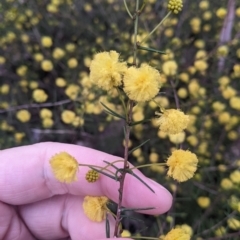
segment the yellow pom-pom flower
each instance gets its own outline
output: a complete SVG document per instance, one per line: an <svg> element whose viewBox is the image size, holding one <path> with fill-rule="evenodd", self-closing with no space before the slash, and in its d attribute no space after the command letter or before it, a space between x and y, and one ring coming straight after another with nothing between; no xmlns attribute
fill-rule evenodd
<svg viewBox="0 0 240 240"><path fill-rule="evenodd" d="M178 67L177 63L173 60L169 60L165 62L164 62L162 66L162 70L165 75L170 76L175 76L177 72L178 68Z"/></svg>
<svg viewBox="0 0 240 240"><path fill-rule="evenodd" d="M40 110L40 118L44 119L45 118L52 118L53 115L51 110L47 109L48 108L44 108Z"/></svg>
<svg viewBox="0 0 240 240"><path fill-rule="evenodd" d="M177 14L182 10L183 4L182 0L169 0L168 4L168 8L170 12L171 11L176 14Z"/></svg>
<svg viewBox="0 0 240 240"><path fill-rule="evenodd" d="M40 89L35 89L33 92L32 96L35 101L41 103L46 101L48 97L48 96L45 92L44 90Z"/></svg>
<svg viewBox="0 0 240 240"><path fill-rule="evenodd" d="M197 202L200 207L203 208L208 208L211 202L210 198L208 197L201 196L197 198Z"/></svg>
<svg viewBox="0 0 240 240"><path fill-rule="evenodd" d="M107 207L108 199L107 197L103 196L99 197L87 196L84 199L83 204L83 208L84 212L88 218L92 221L96 222L100 222L106 219L106 213L109 211Z"/></svg>
<svg viewBox="0 0 240 240"><path fill-rule="evenodd" d="M85 178L89 183L91 183L96 182L99 178L99 173L97 171L93 170L89 170L86 175Z"/></svg>
<svg viewBox="0 0 240 240"><path fill-rule="evenodd" d="M177 228L173 229L168 233L167 234L163 239L164 240L190 240L191 237L184 229L180 228Z"/></svg>
<svg viewBox="0 0 240 240"><path fill-rule="evenodd" d="M172 154L167 160L166 164L169 168L167 175L171 177L180 182L183 182L193 177L194 174L197 168L197 165L198 161L197 156L193 153L187 150L186 151L181 149L172 152Z"/></svg>
<svg viewBox="0 0 240 240"><path fill-rule="evenodd" d="M29 111L27 110L19 110L18 112L17 110L16 117L19 121L24 123L29 121L31 117L31 115Z"/></svg>
<svg viewBox="0 0 240 240"><path fill-rule="evenodd" d="M57 59L61 59L62 58L65 56L65 51L63 49L59 48L55 48L52 54L53 58Z"/></svg>
<svg viewBox="0 0 240 240"><path fill-rule="evenodd" d="M77 174L78 169L79 165L76 159L72 156L66 152L61 152L57 154L56 154L51 158L49 162L50 164L55 177L58 181L63 182L70 183L77 180L76 174Z"/></svg>
<svg viewBox="0 0 240 240"><path fill-rule="evenodd" d="M67 84L66 80L64 78L60 78L60 77L56 79L55 82L56 86L61 87L65 87Z"/></svg>
<svg viewBox="0 0 240 240"><path fill-rule="evenodd" d="M76 58L70 58L67 63L69 68L76 68L78 64L78 62Z"/></svg>
<svg viewBox="0 0 240 240"><path fill-rule="evenodd" d="M66 88L65 93L71 100L76 100L76 98L77 98L79 94L80 88L78 85L74 84L71 84Z"/></svg>
<svg viewBox="0 0 240 240"><path fill-rule="evenodd" d="M94 83L99 87L107 91L112 89L115 87L122 85L122 78L127 68L126 66L126 62L120 62L119 59L119 55L120 54L115 51L112 51L108 52L104 52L96 54L90 65L90 80Z"/></svg>
<svg viewBox="0 0 240 240"><path fill-rule="evenodd" d="M41 63L41 67L44 71L49 72L53 69L53 65L51 61L49 60L43 60Z"/></svg>
<svg viewBox="0 0 240 240"><path fill-rule="evenodd" d="M139 102L143 102L148 101L152 99L158 94L161 84L160 79L160 75L158 71L150 66L146 64L142 64L140 68L132 67L129 68L124 76L124 90L130 99Z"/></svg>
<svg viewBox="0 0 240 240"><path fill-rule="evenodd" d="M74 112L70 110L64 110L61 114L61 118L64 123L66 124L70 124L74 121L76 116L75 112Z"/></svg>
<svg viewBox="0 0 240 240"><path fill-rule="evenodd" d="M232 108L238 110L240 110L240 103L239 105L240 101L240 97L235 96L231 98L229 102L229 103L231 107Z"/></svg>
<svg viewBox="0 0 240 240"><path fill-rule="evenodd" d="M155 113L161 117L157 119L157 123L160 127L160 130L166 133L171 134L177 134L181 132L185 129L187 128L189 121L189 116L184 114L183 112L177 109L171 109L163 111L163 114L159 113Z"/></svg>
<svg viewBox="0 0 240 240"><path fill-rule="evenodd" d="M47 36L45 36L41 38L41 42L42 46L47 47L47 48L51 47L53 43L51 37Z"/></svg>

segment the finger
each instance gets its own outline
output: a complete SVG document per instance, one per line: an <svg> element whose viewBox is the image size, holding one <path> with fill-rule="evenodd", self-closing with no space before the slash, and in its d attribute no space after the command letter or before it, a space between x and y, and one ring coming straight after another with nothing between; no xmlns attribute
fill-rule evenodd
<svg viewBox="0 0 240 240"><path fill-rule="evenodd" d="M29 146L20 147L6 150L0 152L0 191L1 193L0 200L12 204L25 204L45 199L56 195L69 193L76 195L88 195L97 196L104 195L116 202L118 201L119 191L119 183L109 177L102 175L98 181L94 183L89 183L84 179L89 167L80 167L77 177L79 181L69 184L61 183L55 179L49 161L54 154L64 151L75 157L80 164L91 164L99 166L105 166L104 160L111 162L120 158L102 152L87 148L70 144L52 143L42 143ZM147 178L138 170L133 170L137 175L153 189L155 193L151 192L149 189L133 176L127 174L124 185L123 198L123 205L127 207L135 207L139 208L148 207L154 207L157 209L148 211L149 214L160 214L168 211L171 206L172 198L169 192L160 185ZM122 167L123 163L118 163L118 167Z"/></svg>
<svg viewBox="0 0 240 240"><path fill-rule="evenodd" d="M75 196L67 194L67 195L56 196L39 202L21 206L19 208L19 212L22 218L27 225L29 229L37 239L61 239L65 238L70 237L71 240L95 240L101 238L106 238L106 234L105 219L101 222L94 222L88 219L84 213L82 208L83 198L78 196ZM115 224L113 217L109 216L110 233L113 237L114 224Z"/></svg>
<svg viewBox="0 0 240 240"><path fill-rule="evenodd" d="M19 217L14 208L8 205L1 202L0 203L0 239L10 240L13 239L24 239L33 240L35 239L29 231L25 225Z"/></svg>

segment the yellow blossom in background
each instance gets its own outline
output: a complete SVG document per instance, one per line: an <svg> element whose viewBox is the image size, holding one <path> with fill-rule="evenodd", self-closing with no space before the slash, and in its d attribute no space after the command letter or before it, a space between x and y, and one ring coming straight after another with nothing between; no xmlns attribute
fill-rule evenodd
<svg viewBox="0 0 240 240"><path fill-rule="evenodd" d="M232 217L228 219L227 222L229 228L233 230L239 230L240 228L240 221L237 219L233 217Z"/></svg>
<svg viewBox="0 0 240 240"><path fill-rule="evenodd" d="M176 229L172 229L169 233L168 232L166 236L164 236L163 240L190 240L191 237L189 233L187 233L184 229L180 228L174 228Z"/></svg>
<svg viewBox="0 0 240 240"><path fill-rule="evenodd" d="M240 103L239 105L240 101L240 97L234 96L235 97L231 97L229 103L231 107L232 108L236 110L240 110Z"/></svg>
<svg viewBox="0 0 240 240"><path fill-rule="evenodd" d="M4 95L8 94L10 89L10 86L7 84L2 84L4 85L0 86L0 93Z"/></svg>
<svg viewBox="0 0 240 240"><path fill-rule="evenodd" d="M233 185L232 181L231 180L227 178L223 178L221 181L220 185L222 189L223 188L224 190L228 190L232 189Z"/></svg>
<svg viewBox="0 0 240 240"><path fill-rule="evenodd" d="M224 98L225 99L229 99L233 97L237 94L237 91L233 88L230 86L225 87L227 88L222 89L222 95Z"/></svg>
<svg viewBox="0 0 240 240"><path fill-rule="evenodd" d="M181 110L175 109L164 110L163 114L157 113L156 114L160 116L157 120L157 124L160 126L160 130L169 134L177 134L181 132L185 129L187 128L189 121L189 116L184 114Z"/></svg>
<svg viewBox="0 0 240 240"><path fill-rule="evenodd" d="M143 102L148 101L154 98L158 93L161 85L160 80L160 75L158 71L150 66L146 64L142 64L140 68L132 67L128 68L124 76L124 90L130 99L139 102Z"/></svg>
<svg viewBox="0 0 240 240"><path fill-rule="evenodd" d="M65 46L66 50L69 52L74 52L76 48L76 45L73 43L67 43Z"/></svg>
<svg viewBox="0 0 240 240"><path fill-rule="evenodd" d="M194 46L197 48L202 49L205 47L205 42L203 40L199 39L194 42Z"/></svg>
<svg viewBox="0 0 240 240"><path fill-rule="evenodd" d="M214 235L220 237L225 235L226 233L227 232L225 227L221 226L222 227L217 228L214 233L216 234Z"/></svg>
<svg viewBox="0 0 240 240"><path fill-rule="evenodd" d="M2 56L0 56L0 65L5 63L6 61L6 59Z"/></svg>
<svg viewBox="0 0 240 240"><path fill-rule="evenodd" d="M203 19L206 21L210 20L212 17L212 12L211 11L207 11L203 13ZM205 24L205 26L206 26L206 25Z"/></svg>
<svg viewBox="0 0 240 240"><path fill-rule="evenodd" d="M76 116L75 112L74 112L70 110L65 110L61 113L61 117L62 121L66 124L71 124L74 120Z"/></svg>
<svg viewBox="0 0 240 240"><path fill-rule="evenodd" d="M219 8L218 10L217 8L216 15L217 17L221 19L224 19L227 13L227 10L224 8Z"/></svg>
<svg viewBox="0 0 240 240"><path fill-rule="evenodd" d="M169 61L164 62L162 66L162 70L165 75L170 76L175 76L177 73L178 67L177 63L173 60L169 60Z"/></svg>
<svg viewBox="0 0 240 240"><path fill-rule="evenodd" d="M65 55L65 51L63 49L59 48L56 48L54 49L52 54L53 58L58 59L60 59L64 57Z"/></svg>
<svg viewBox="0 0 240 240"><path fill-rule="evenodd" d="M47 117L43 119L42 120L42 124L44 128L51 128L54 124L54 123L53 119Z"/></svg>
<svg viewBox="0 0 240 240"><path fill-rule="evenodd" d="M21 122L25 123L29 121L31 117L31 115L29 111L27 110L20 110L16 112L16 118Z"/></svg>
<svg viewBox="0 0 240 240"><path fill-rule="evenodd" d="M41 62L44 58L44 57L41 53L37 53L33 55L34 58L36 62Z"/></svg>
<svg viewBox="0 0 240 240"><path fill-rule="evenodd" d="M187 143L188 141L190 145L195 147L195 145L196 147L198 143L198 139L195 135L191 135L187 137Z"/></svg>
<svg viewBox="0 0 240 240"><path fill-rule="evenodd" d="M149 160L151 163L155 163L158 162L159 156L157 153L153 152L149 155Z"/></svg>
<svg viewBox="0 0 240 240"><path fill-rule="evenodd" d="M48 4L47 3L46 8L49 13L57 13L59 10L57 6L53 4Z"/></svg>
<svg viewBox="0 0 240 240"><path fill-rule="evenodd" d="M198 205L202 208L208 208L210 205L211 201L209 197L205 197L201 196L202 197L198 197L197 200Z"/></svg>
<svg viewBox="0 0 240 240"><path fill-rule="evenodd" d="M52 157L51 158L49 162L50 164L55 177L58 181L63 182L70 183L77 180L77 176L76 176L79 166L79 165L76 159L72 156L66 152L61 152L56 154Z"/></svg>
<svg viewBox="0 0 240 240"><path fill-rule="evenodd" d="M22 66L18 67L16 71L19 76L25 76L27 72L28 69L27 66Z"/></svg>
<svg viewBox="0 0 240 240"><path fill-rule="evenodd" d="M187 89L182 87L183 88L179 88L177 92L177 95L181 98L186 98L188 95Z"/></svg>
<svg viewBox="0 0 240 240"><path fill-rule="evenodd" d="M209 8L209 2L206 0L202 0L201 2L200 0L199 7L200 9L205 10Z"/></svg>
<svg viewBox="0 0 240 240"><path fill-rule="evenodd" d="M180 182L183 182L193 177L194 174L197 169L198 160L196 155L193 153L187 150L186 151L181 149L177 150L174 150L171 155L167 160L166 164L169 168L167 175Z"/></svg>
<svg viewBox="0 0 240 240"><path fill-rule="evenodd" d="M231 117L229 113L230 112L223 112L219 114L218 119L219 123L224 124L228 123L230 121L230 117Z"/></svg>
<svg viewBox="0 0 240 240"><path fill-rule="evenodd" d="M168 5L168 10L173 12L173 13L177 14L182 10L183 4L182 0L169 0Z"/></svg>
<svg viewBox="0 0 240 240"><path fill-rule="evenodd" d="M189 82L189 75L187 73L183 72L184 73L180 73L178 76L181 81L186 83Z"/></svg>
<svg viewBox="0 0 240 240"><path fill-rule="evenodd" d="M169 134L169 139L172 143L177 144L183 143L185 139L186 134L184 134L186 133L182 131L182 132L175 134Z"/></svg>
<svg viewBox="0 0 240 240"><path fill-rule="evenodd" d="M32 96L35 101L41 103L46 101L48 97L48 96L45 92L44 90L40 89L35 89L33 92Z"/></svg>
<svg viewBox="0 0 240 240"><path fill-rule="evenodd" d="M76 100L79 94L80 88L78 85L74 84L71 84L66 88L65 93L71 100Z"/></svg>
<svg viewBox="0 0 240 240"><path fill-rule="evenodd" d="M124 237L122 238L126 237L130 237L131 235L131 233L127 230L123 230L121 234L121 237Z"/></svg>
<svg viewBox="0 0 240 240"><path fill-rule="evenodd" d="M107 209L108 198L104 196L99 197L87 196L85 197L84 198L83 205L83 209L86 216L92 221L97 222L101 222L106 219L106 215L109 210Z"/></svg>
<svg viewBox="0 0 240 240"><path fill-rule="evenodd" d="M38 88L39 85L37 81L32 81L29 83L29 87L30 89L34 89Z"/></svg>
<svg viewBox="0 0 240 240"><path fill-rule="evenodd" d="M224 45L223 45L219 47L218 47L217 51L217 55L220 57L226 57L228 54L229 50L228 46Z"/></svg>
<svg viewBox="0 0 240 240"><path fill-rule="evenodd" d="M236 16L239 17L240 17L240 7L238 7L235 11Z"/></svg>
<svg viewBox="0 0 240 240"><path fill-rule="evenodd" d="M194 62L194 66L196 69L197 70L201 72L206 70L208 67L208 63L206 61L202 60L197 60Z"/></svg>
<svg viewBox="0 0 240 240"><path fill-rule="evenodd" d="M41 62L41 66L42 70L47 71L45 72L49 72L53 69L53 65L51 61L49 60L44 60Z"/></svg>
<svg viewBox="0 0 240 240"><path fill-rule="evenodd" d="M14 138L16 142L17 144L18 142L18 144L22 142L22 139L27 135L25 133L21 132L17 132L14 134Z"/></svg>
<svg viewBox="0 0 240 240"><path fill-rule="evenodd" d="M127 69L126 62L120 62L119 59L119 55L120 54L115 51L112 51L108 52L102 52L95 55L90 65L90 80L99 87L107 91L122 84L122 79L123 75Z"/></svg>
<svg viewBox="0 0 240 240"><path fill-rule="evenodd" d="M67 84L66 80L64 78L60 78L60 77L56 79L55 82L56 86L61 87L65 87Z"/></svg>
<svg viewBox="0 0 240 240"><path fill-rule="evenodd" d="M42 108L40 111L39 116L40 114L40 118L44 119L45 118L51 118L53 116L52 111L46 108Z"/></svg>
<svg viewBox="0 0 240 240"><path fill-rule="evenodd" d="M46 47L47 48L51 47L53 43L51 37L47 36L43 36L41 39L41 42L42 46Z"/></svg>
<svg viewBox="0 0 240 240"><path fill-rule="evenodd" d="M230 174L230 178L233 183L240 184L240 170L236 170L234 171Z"/></svg>
<svg viewBox="0 0 240 240"><path fill-rule="evenodd" d="M78 62L76 58L70 58L67 63L69 68L76 68L78 64Z"/></svg>

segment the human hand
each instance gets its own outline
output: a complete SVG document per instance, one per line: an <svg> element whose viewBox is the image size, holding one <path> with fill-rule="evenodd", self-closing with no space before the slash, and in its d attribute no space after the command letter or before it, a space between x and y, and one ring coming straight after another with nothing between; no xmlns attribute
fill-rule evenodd
<svg viewBox="0 0 240 240"><path fill-rule="evenodd" d="M77 176L78 180L70 184L62 183L56 180L49 163L50 158L57 153L64 151L75 157L80 164L91 164L101 166L105 166L104 160L111 162L119 158L108 154L88 148L74 145L48 142L4 150L0 151L0 238L5 240L16 239L22 240L43 239L49 240L58 239L87 240L106 239L105 226L105 221L99 223L90 221L83 211L82 205L84 196L106 196L110 199L116 202L118 201L118 194L119 183L106 176L102 175L96 183L88 183L85 179L85 175L89 168L80 166ZM123 200L123 206L133 208L155 207L156 209L145 211L148 214L162 214L170 209L172 202L172 198L169 192L164 188L152 180L147 178L138 170L133 171L150 186L156 193L152 192L138 180L131 175L127 174L124 185ZM114 219L110 217L110 231L113 237L114 223Z"/></svg>

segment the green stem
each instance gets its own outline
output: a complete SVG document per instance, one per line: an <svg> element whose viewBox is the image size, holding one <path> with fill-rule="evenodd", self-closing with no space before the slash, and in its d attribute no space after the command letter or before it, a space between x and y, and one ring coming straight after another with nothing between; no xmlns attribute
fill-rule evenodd
<svg viewBox="0 0 240 240"><path fill-rule="evenodd" d="M137 49L138 51L137 44L137 38L138 28L139 12L139 0L136 0L136 13L134 25L134 46L133 61L133 65L135 65L136 67L137 63Z"/></svg>
<svg viewBox="0 0 240 240"><path fill-rule="evenodd" d="M84 166L91 167L100 168L101 171L102 169L102 167L96 165L84 164L79 164L79 166ZM111 171L108 169L103 169L109 172L114 175L115 173Z"/></svg>
<svg viewBox="0 0 240 240"><path fill-rule="evenodd" d="M134 103L131 99L128 103L129 108L126 109L128 109L127 116L125 123L125 139L124 160L124 164L123 169L128 171L129 167L128 160L129 150L128 145L130 137L131 126L130 125L132 121L132 119ZM121 219L122 219L121 212L123 196L124 183L126 174L127 174L127 171L123 171L120 177L119 178L120 185L118 190L119 192L118 204L117 209L117 213L114 232L114 237L119 237L120 233ZM139 8L139 0L136 0L136 11L134 21L134 39L133 60L133 65L135 65L136 67L137 51L137 36L138 28Z"/></svg>
<svg viewBox="0 0 240 240"><path fill-rule="evenodd" d="M158 29L169 16L170 16L171 12L170 10L167 15L163 18L157 26L144 38L143 39L140 43L141 44L145 41Z"/></svg>
<svg viewBox="0 0 240 240"><path fill-rule="evenodd" d="M135 167L130 168L131 170L136 169L147 167L152 166L166 166L166 163L149 163L151 164L146 164Z"/></svg>
<svg viewBox="0 0 240 240"><path fill-rule="evenodd" d="M113 165L114 164L118 162L124 162L124 160L116 160L106 165L105 167L101 168L101 170L107 170L108 167Z"/></svg>
<svg viewBox="0 0 240 240"><path fill-rule="evenodd" d="M133 19L133 18L132 14L131 14L126 2L126 0L124 0L124 5L127 12L131 19Z"/></svg>

